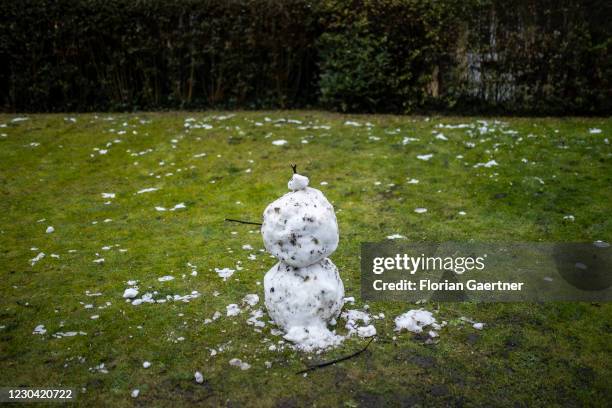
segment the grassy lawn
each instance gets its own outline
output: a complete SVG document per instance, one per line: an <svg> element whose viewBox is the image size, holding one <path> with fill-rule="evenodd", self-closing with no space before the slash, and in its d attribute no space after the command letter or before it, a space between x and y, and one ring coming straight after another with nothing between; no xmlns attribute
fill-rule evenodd
<svg viewBox="0 0 612 408"><path fill-rule="evenodd" d="M246 323L251 311L241 303L245 294L258 293L263 310L263 275L276 261L264 252L258 227L223 222L225 217L259 221L265 205L286 192L293 162L334 203L340 228L340 245L331 258L339 268L348 296L355 296L356 303L345 307L363 310L365 304L360 298L359 245L365 241L380 241L399 233L409 241L587 242L612 239L612 149L605 138L612 138L612 119L486 118L486 124L478 118L371 116L346 116L315 112L285 112L225 112L57 115L27 115L28 120L13 121L18 115L0 115L0 248L0 386L63 386L77 389L79 405L150 406L201 404L229 406L383 406L387 405L608 406L612 389L612 305L579 303L514 304L430 303L423 306L448 323L435 343L427 344L421 336L394 332L394 316L420 306L398 303L369 303L369 313L386 315L374 323L379 334L368 350L354 359L304 375L294 374L310 363L349 354L365 345L365 340L352 336L342 347L319 355L298 353L286 344L268 321L262 330ZM166 303L144 303L135 307L121 298L130 280ZM224 282L214 268L235 268L236 273ZM226 305L238 303L243 313L227 318ZM228 364L235 357L252 366L246 371ZM464 318L486 323L482 331L475 330ZM438 124L466 124L470 127L441 128ZM203 373L203 384L194 382L194 371ZM44 325L45 334L32 334L37 325ZM217 310L224 316L205 325ZM495 160L497 167L473 166ZM42 252L46 255L32 266L31 260ZM132 389L141 390L137 399L130 396ZM414 213L416 207L427 208L427 213ZM173 299L194 293L193 299ZM433 154L428 161L416 157ZM158 281L169 274L174 280Z"/></svg>

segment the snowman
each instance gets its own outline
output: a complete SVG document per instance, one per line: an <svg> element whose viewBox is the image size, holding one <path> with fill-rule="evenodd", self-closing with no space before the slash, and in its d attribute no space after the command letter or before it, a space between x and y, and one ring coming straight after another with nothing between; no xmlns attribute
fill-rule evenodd
<svg viewBox="0 0 612 408"><path fill-rule="evenodd" d="M308 187L309 178L296 173L296 167L292 165L294 173L287 186L291 191L268 205L264 212L261 231L266 249L280 261L266 273L264 279L265 303L269 314L276 324L286 332L285 339L293 342L302 350L309 351L341 344L342 338L328 330L328 324L334 324L342 308L344 301L344 287L336 267L328 257L337 247L339 238L337 220L332 206L320 190Z"/></svg>

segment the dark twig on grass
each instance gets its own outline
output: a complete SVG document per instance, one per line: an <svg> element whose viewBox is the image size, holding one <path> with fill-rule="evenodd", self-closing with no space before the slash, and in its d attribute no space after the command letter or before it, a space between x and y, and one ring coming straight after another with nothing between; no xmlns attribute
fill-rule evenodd
<svg viewBox="0 0 612 408"><path fill-rule="evenodd" d="M293 171L294 174L297 174L297 164L292 164L291 167Z"/></svg>
<svg viewBox="0 0 612 408"><path fill-rule="evenodd" d="M261 226L263 224L261 223L239 220L235 219L225 218L225 221L230 222L234 222L244 224L257 225Z"/></svg>
<svg viewBox="0 0 612 408"><path fill-rule="evenodd" d="M307 372L311 371L341 362L357 356L366 351L371 343L375 339L372 337L369 341L364 348L352 354L342 357L329 361L309 366L309 367L303 370L297 372L296 375L303 374Z"/></svg>

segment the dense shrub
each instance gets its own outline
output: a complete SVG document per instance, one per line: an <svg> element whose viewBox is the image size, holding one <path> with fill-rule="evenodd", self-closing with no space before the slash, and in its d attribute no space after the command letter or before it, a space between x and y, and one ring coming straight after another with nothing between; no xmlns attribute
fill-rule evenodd
<svg viewBox="0 0 612 408"><path fill-rule="evenodd" d="M53 0L7 0L0 2L0 105L5 110L37 111L231 107L291 107L319 106L341 111L398 112L432 109L481 112L491 110L525 113L609 113L612 106L611 68L610 3L602 0L581 1L519 0L510 2L498 0Z"/></svg>

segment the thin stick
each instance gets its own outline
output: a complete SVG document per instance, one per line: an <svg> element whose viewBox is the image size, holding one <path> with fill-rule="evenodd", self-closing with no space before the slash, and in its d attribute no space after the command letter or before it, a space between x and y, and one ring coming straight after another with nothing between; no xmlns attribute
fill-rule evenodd
<svg viewBox="0 0 612 408"><path fill-rule="evenodd" d="M232 222L234 222L244 224L257 225L261 226L263 224L261 223L254 222L239 220L235 219L225 218L225 221Z"/></svg>
<svg viewBox="0 0 612 408"><path fill-rule="evenodd" d="M352 354L329 361L313 365L307 368L296 373L296 375L302 374L311 371L341 362L357 356L367 350L369 346L374 339L373 336L364 348Z"/></svg>
<svg viewBox="0 0 612 408"><path fill-rule="evenodd" d="M297 174L297 164L292 164L291 167L293 171L294 174Z"/></svg>

